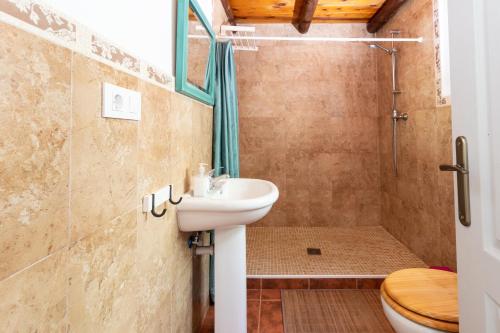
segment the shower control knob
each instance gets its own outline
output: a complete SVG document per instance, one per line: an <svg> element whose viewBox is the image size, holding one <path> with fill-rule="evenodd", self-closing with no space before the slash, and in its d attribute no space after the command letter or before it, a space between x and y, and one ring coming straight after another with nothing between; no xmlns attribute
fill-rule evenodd
<svg viewBox="0 0 500 333"><path fill-rule="evenodd" d="M399 113L398 111L394 110L393 112L393 116L392 116L394 120L402 120L407 121L409 117L407 113Z"/></svg>

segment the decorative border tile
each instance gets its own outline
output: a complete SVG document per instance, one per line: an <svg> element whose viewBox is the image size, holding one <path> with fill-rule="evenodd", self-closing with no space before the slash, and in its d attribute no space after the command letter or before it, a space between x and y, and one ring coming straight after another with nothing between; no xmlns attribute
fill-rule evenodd
<svg viewBox="0 0 500 333"><path fill-rule="evenodd" d="M173 84L174 78L158 69L140 58L111 43L77 22L72 22L48 6L35 0L0 0L0 21L10 24L46 39L101 62L172 91L174 90Z"/></svg>
<svg viewBox="0 0 500 333"><path fill-rule="evenodd" d="M76 42L76 26L47 7L30 0L2 0L0 3L0 11L15 17L22 21L38 28L48 33L58 37L67 42Z"/></svg>
<svg viewBox="0 0 500 333"><path fill-rule="evenodd" d="M147 69L147 74L149 78L154 80L158 82L163 84L167 84L169 82L169 78L168 75L167 75L156 68L150 65L148 65L146 71Z"/></svg>
<svg viewBox="0 0 500 333"><path fill-rule="evenodd" d="M140 68L140 61L136 57L132 56L101 38L95 35L92 35L91 44L91 49L92 53L96 55L118 64L132 71L139 72Z"/></svg>

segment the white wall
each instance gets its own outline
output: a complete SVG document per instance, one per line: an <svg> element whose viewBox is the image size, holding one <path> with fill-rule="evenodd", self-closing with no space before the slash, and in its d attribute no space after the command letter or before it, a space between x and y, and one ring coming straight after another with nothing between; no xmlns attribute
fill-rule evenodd
<svg viewBox="0 0 500 333"><path fill-rule="evenodd" d="M174 65L176 22L176 7L177 1L171 0L48 0L43 1L56 10L81 23L104 38L136 56L148 62L169 74L174 75ZM198 0L207 17L212 20L212 0Z"/></svg>
<svg viewBox="0 0 500 333"><path fill-rule="evenodd" d="M212 26L214 7L213 0L198 0L198 2L200 5L205 15L209 21Z"/></svg>

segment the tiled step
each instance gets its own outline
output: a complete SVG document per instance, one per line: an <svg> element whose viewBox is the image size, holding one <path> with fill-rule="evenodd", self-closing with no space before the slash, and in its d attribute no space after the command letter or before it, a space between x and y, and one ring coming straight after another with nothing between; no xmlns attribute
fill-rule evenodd
<svg viewBox="0 0 500 333"><path fill-rule="evenodd" d="M382 278L247 278L247 289L379 289L384 279Z"/></svg>

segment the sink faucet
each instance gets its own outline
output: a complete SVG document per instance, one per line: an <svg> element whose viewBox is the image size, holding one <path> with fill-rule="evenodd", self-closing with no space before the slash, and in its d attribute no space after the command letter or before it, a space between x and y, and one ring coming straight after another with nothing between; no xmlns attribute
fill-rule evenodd
<svg viewBox="0 0 500 333"><path fill-rule="evenodd" d="M217 177L214 177L215 169L212 169L208 174L210 177L210 181L209 192L216 191L220 191L222 188L222 182L220 181L230 178L230 175L226 174L221 175Z"/></svg>

